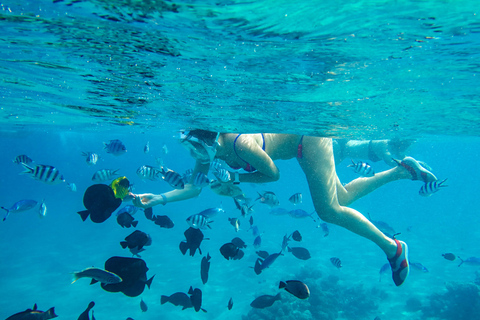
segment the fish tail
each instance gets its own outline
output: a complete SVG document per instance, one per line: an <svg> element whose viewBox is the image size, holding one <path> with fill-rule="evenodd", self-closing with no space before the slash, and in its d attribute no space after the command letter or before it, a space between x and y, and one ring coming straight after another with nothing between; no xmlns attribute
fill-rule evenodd
<svg viewBox="0 0 480 320"><path fill-rule="evenodd" d="M81 278L82 277L80 277L78 272L74 272L72 273L73 277L71 284L75 283L77 280Z"/></svg>
<svg viewBox="0 0 480 320"><path fill-rule="evenodd" d="M31 167L22 162L23 163L21 163L25 170L25 171L18 173L21 174L33 174L34 172L34 168Z"/></svg>
<svg viewBox="0 0 480 320"><path fill-rule="evenodd" d="M457 266L460 267L464 262L463 258L462 260L458 255L458 257L461 261L459 265Z"/></svg>
<svg viewBox="0 0 480 320"><path fill-rule="evenodd" d="M286 287L286 283L282 281L280 281L279 285L279 289L285 288Z"/></svg>
<svg viewBox="0 0 480 320"><path fill-rule="evenodd" d="M54 307L53 307L49 309L44 313L48 315L47 319L49 319L57 317L56 313L55 315Z"/></svg>
<svg viewBox="0 0 480 320"><path fill-rule="evenodd" d="M132 224L135 228L138 224L138 221L133 221Z"/></svg>
<svg viewBox="0 0 480 320"><path fill-rule="evenodd" d="M153 276L145 283L150 290L150 288L151 284L155 276L156 275Z"/></svg>
<svg viewBox="0 0 480 320"><path fill-rule="evenodd" d="M188 247L187 243L182 241L179 246L180 250L181 251L183 255L185 255L188 248Z"/></svg>
<svg viewBox="0 0 480 320"><path fill-rule="evenodd" d="M162 303L160 304L164 304L168 302L169 300L169 296L162 295L161 298L160 302Z"/></svg>
<svg viewBox="0 0 480 320"><path fill-rule="evenodd" d="M3 221L5 221L9 215L10 211L10 210L4 207L0 207L2 209L7 211L3 219Z"/></svg>
<svg viewBox="0 0 480 320"><path fill-rule="evenodd" d="M127 246L129 244L125 241L121 241L120 244L124 250Z"/></svg>

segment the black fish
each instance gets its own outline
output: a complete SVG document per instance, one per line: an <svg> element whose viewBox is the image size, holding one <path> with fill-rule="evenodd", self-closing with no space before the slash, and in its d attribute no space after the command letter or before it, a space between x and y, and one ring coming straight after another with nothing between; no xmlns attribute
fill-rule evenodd
<svg viewBox="0 0 480 320"><path fill-rule="evenodd" d="M135 221L133 217L127 212L123 212L118 215L117 216L117 222L120 226L128 228L132 227L130 226L136 227L138 223L138 221Z"/></svg>
<svg viewBox="0 0 480 320"><path fill-rule="evenodd" d="M310 296L310 292L308 286L304 283L300 281L296 280L289 280L284 282L280 281L279 285L279 289L285 288L285 290L300 299L306 299Z"/></svg>
<svg viewBox="0 0 480 320"><path fill-rule="evenodd" d="M161 304L165 304L165 303L169 302L176 306L182 306L182 310L193 307L190 297L185 293L181 292L177 292L169 296L163 295L161 297Z"/></svg>
<svg viewBox="0 0 480 320"><path fill-rule="evenodd" d="M342 267L341 261L340 259L336 257L331 257L333 258L330 258L331 263L336 267L339 269Z"/></svg>
<svg viewBox="0 0 480 320"><path fill-rule="evenodd" d="M231 310L233 306L233 300L231 297L230 299L227 306L228 310Z"/></svg>
<svg viewBox="0 0 480 320"><path fill-rule="evenodd" d="M266 308L272 306L275 301L280 300L281 300L281 296L279 292L276 296L268 295L264 295L260 296L253 300L250 306L254 308L261 309Z"/></svg>
<svg viewBox="0 0 480 320"><path fill-rule="evenodd" d="M140 295L144 290L146 284L149 289L154 277L154 276L147 280L147 276L146 274L149 269L146 264L142 259L135 258L119 257L115 256L108 259L105 263L105 269L118 275L122 280L122 282L114 284L101 284L101 287L108 292L121 292L130 297L135 297Z"/></svg>
<svg viewBox="0 0 480 320"><path fill-rule="evenodd" d="M197 288L193 289L191 286L188 292L188 293L190 296L190 300L196 312L200 311L201 310L205 312L207 311L201 308L202 300L202 292L201 290Z"/></svg>
<svg viewBox="0 0 480 320"><path fill-rule="evenodd" d="M253 226L253 216L250 216L249 221L250 226Z"/></svg>
<svg viewBox="0 0 480 320"><path fill-rule="evenodd" d="M446 259L450 261L454 261L456 259L456 255L452 253L446 253L441 255Z"/></svg>
<svg viewBox="0 0 480 320"><path fill-rule="evenodd" d="M200 254L202 254L200 247L202 240L203 242L204 236L200 229L196 229L191 227L185 231L184 234L186 238L186 241L184 241L180 242L179 248L183 255L185 255L188 249L189 251L190 249L190 256L194 256L195 253L198 248Z"/></svg>
<svg viewBox="0 0 480 320"><path fill-rule="evenodd" d="M254 268L255 273L258 275L265 269L270 267L273 263L282 253L280 252L278 253L276 253L268 255L268 257L263 260L259 258L257 258Z"/></svg>
<svg viewBox="0 0 480 320"><path fill-rule="evenodd" d="M302 236L298 230L297 230L293 232L291 236L293 240L298 242L302 241Z"/></svg>
<svg viewBox="0 0 480 320"><path fill-rule="evenodd" d="M257 251L256 253L260 258L265 259L269 256L269 253L266 251Z"/></svg>
<svg viewBox="0 0 480 320"><path fill-rule="evenodd" d="M89 311L94 307L95 303L93 302L94 301L90 302L85 311L81 313L77 320L90 320L89 315Z"/></svg>
<svg viewBox="0 0 480 320"><path fill-rule="evenodd" d="M145 217L149 220L154 221L153 210L151 207L150 208L146 208L144 211Z"/></svg>
<svg viewBox="0 0 480 320"><path fill-rule="evenodd" d="M40 320L46 320L51 319L57 317L57 316L54 311L54 307L53 307L46 311L45 312L37 310L37 304L34 304L34 305L33 309L28 309L24 311L15 314L7 318L6 320L31 320L29 319L35 320L39 319Z"/></svg>
<svg viewBox="0 0 480 320"><path fill-rule="evenodd" d="M120 244L124 250L127 246L129 249L136 248L140 251L144 246L148 246L150 245L152 241L150 236L144 232L143 232L139 230L135 230L135 231L125 238L125 241L121 241Z"/></svg>
<svg viewBox="0 0 480 320"><path fill-rule="evenodd" d="M162 228L172 228L174 227L174 223L168 216L164 215L159 215L161 216L154 216L154 218L152 219L156 225L158 225Z"/></svg>
<svg viewBox="0 0 480 320"><path fill-rule="evenodd" d="M303 260L307 260L311 258L311 256L309 252L306 248L300 247L288 247L288 252L290 252L297 258Z"/></svg>
<svg viewBox="0 0 480 320"><path fill-rule="evenodd" d="M239 248L232 243L226 243L220 248L220 252L224 258L228 260L233 259L237 255L240 250Z"/></svg>
<svg viewBox="0 0 480 320"><path fill-rule="evenodd" d="M84 222L90 214L91 222L99 223L103 222L108 219L111 215L121 204L123 200L116 198L112 188L107 185L101 184L96 184L89 187L85 192L83 199L83 204L87 210L82 211L78 212Z"/></svg>
<svg viewBox="0 0 480 320"><path fill-rule="evenodd" d="M208 279L208 274L210 266L210 262L211 256L210 258L209 253L207 253L207 256L202 258L201 263L201 275L202 283L205 284L207 283Z"/></svg>
<svg viewBox="0 0 480 320"><path fill-rule="evenodd" d="M232 243L238 248L246 248L247 246L243 240L237 237L233 238L235 239L232 239L231 243Z"/></svg>
<svg viewBox="0 0 480 320"><path fill-rule="evenodd" d="M143 300L144 299L141 299L140 306L140 307L142 311L142 312L146 312L148 310L148 306L146 304Z"/></svg>

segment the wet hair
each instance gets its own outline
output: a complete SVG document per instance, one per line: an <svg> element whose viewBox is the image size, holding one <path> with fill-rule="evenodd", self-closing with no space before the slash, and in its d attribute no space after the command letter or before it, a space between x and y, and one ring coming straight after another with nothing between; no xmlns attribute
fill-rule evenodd
<svg viewBox="0 0 480 320"><path fill-rule="evenodd" d="M194 129L194 130L189 131L187 135L187 139L191 137L194 137L204 142L211 147L214 143L217 135L217 132L210 131L198 129Z"/></svg>

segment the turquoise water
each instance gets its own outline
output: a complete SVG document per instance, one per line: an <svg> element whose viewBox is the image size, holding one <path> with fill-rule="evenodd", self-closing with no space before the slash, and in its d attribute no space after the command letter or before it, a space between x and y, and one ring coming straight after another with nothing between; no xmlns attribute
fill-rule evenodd
<svg viewBox="0 0 480 320"><path fill-rule="evenodd" d="M479 256L478 209L479 105L480 14L475 1L313 1L302 3L266 0L251 2L226 1L62 1L8 1L0 4L1 144L3 150L0 205L8 208L20 199L46 200L48 215L40 220L36 209L12 215L1 225L0 320L37 304L42 311L54 306L60 319L76 319L92 300L96 319L231 319L375 319L476 319L479 306L468 297L478 297L475 266L446 261L440 254L450 251L463 258ZM413 269L407 282L397 289L387 274L379 276L379 268L387 261L374 244L333 225L327 238L312 220L270 215L268 206L257 205L253 216L262 234L262 251L279 252L283 235L299 230L305 239L297 245L307 247L313 258L304 262L287 253L259 276L252 271L256 256L247 219L241 220L241 230L236 234L226 218L240 216L232 200L205 189L198 198L154 208L154 215L168 215L175 223L174 229L161 229L136 212L137 228L152 235L153 244L140 254L149 268L148 277L156 275L150 290L135 298L105 291L83 278L71 285L71 273L91 266L102 267L110 256L132 256L118 245L133 229L122 229L113 217L101 224L81 220L76 212L83 210L82 197L96 169L117 169L134 183L135 193L169 191L166 182L142 182L134 172L143 164L155 165L155 157L161 157L166 166L182 173L193 165L193 160L177 141L174 136L181 128L201 128L229 132L289 132L333 137L376 138L413 137L418 139L407 153L430 164L438 178L448 178L448 187L428 198L418 196L421 182L396 181L354 203L352 207L392 226L410 246L410 261L423 263L429 273ZM200 277L201 255L182 256L178 247L188 226L184 219L207 208L223 206L228 217L216 217L200 248L212 256L209 282L203 286ZM304 194L303 210L314 211L305 180L296 160L277 162L282 174L280 181L263 185L241 185L247 197L256 197L257 192L272 191L278 195L281 208L293 209L288 199L296 191ZM64 185L50 186L18 174L22 169L11 160L25 153L38 163L53 165L78 189L73 193ZM310 286L312 298L303 302L282 291L283 299L261 313L248 306L257 295L278 293L278 280L301 279ZM160 304L160 296L188 290L190 286L202 289L204 313ZM243 260L229 262L220 255L219 247L237 235L248 243ZM102 150L104 141L122 139L129 151L117 158ZM356 178L347 159L336 167L342 183ZM94 151L102 157L96 166L87 166L81 152ZM328 259L339 256L344 266L338 271ZM140 312L140 297L150 306L146 313ZM389 168L384 163L374 163L376 172ZM149 140L151 152L144 155L143 146ZM231 312L226 307L231 296L235 304ZM415 307L412 297L423 306Z"/></svg>

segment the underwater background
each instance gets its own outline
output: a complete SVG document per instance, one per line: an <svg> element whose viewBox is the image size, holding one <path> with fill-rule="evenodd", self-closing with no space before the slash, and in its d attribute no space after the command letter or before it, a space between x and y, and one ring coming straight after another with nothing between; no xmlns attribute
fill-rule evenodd
<svg viewBox="0 0 480 320"><path fill-rule="evenodd" d="M463 259L479 257L478 198L480 130L479 121L480 22L477 1L309 1L302 3L287 1L89 1L5 1L0 4L1 191L0 206L8 208L21 199L46 200L47 216L40 218L37 209L11 214L0 226L0 289L0 320L38 304L39 311L54 307L60 319L76 319L92 300L97 319L290 319L479 319L480 279L478 259L460 265L460 258L450 261L441 256L450 252ZM117 170L134 184L134 193L161 193L172 189L165 181L142 181L135 172L141 165L156 165L159 157L167 167L182 173L195 165L192 157L178 142L178 130L194 128L228 132L276 132L359 139L416 138L407 154L429 164L439 179L447 179L448 187L429 197L419 196L420 182L407 180L393 182L352 204L353 208L391 226L410 247L410 261L421 264L429 271L413 268L407 281L400 288L394 285L389 272L379 273L386 260L382 252L372 243L341 228L329 225L330 233L325 237L318 220L271 214L269 206L257 204L252 215L262 235L261 251L280 252L283 236L299 229L304 240L293 245L308 248L312 259L303 261L286 252L259 276L252 269L257 258L248 219L241 217L232 199L205 189L197 198L152 208L155 215L167 215L176 223L172 229L159 228L138 211L133 217L139 222L136 228L121 228L114 215L103 223L83 222L77 212L83 210L83 195L97 169ZM72 283L72 273L93 266L101 268L111 256L133 256L118 243L136 229L149 233L153 244L140 254L148 267L147 278L156 275L150 288L137 297L104 291L99 284L89 285L89 278ZM245 196L255 199L263 191L273 191L280 199L280 208L314 211L304 175L295 160L277 162L282 175L278 182L259 185L241 184ZM226 216L216 216L201 245L202 254L182 255L178 247L188 226L186 217L212 207L223 207ZM23 167L11 161L25 153L38 164L54 165L77 190L72 192L65 183L51 186L21 174ZM204 313L160 303L160 296L189 291L189 286L202 289ZM279 280L302 280L310 287L311 297L303 301L278 288ZM218 248L238 236L247 243L242 260L225 260ZM250 304L259 295L280 293L283 298L264 310L251 309ZM117 157L105 152L104 142L121 139L128 152ZM341 181L345 183L357 178L346 159L336 167ZM202 285L199 262L208 252L212 258L208 282ZM81 152L95 152L101 157L95 166L88 166ZM303 193L303 203L295 206L287 199L296 192ZM228 217L238 217L242 223L238 232L229 224ZM376 172L389 169L382 161L372 164ZM339 270L329 260L335 256L343 261ZM148 312L140 309L141 298L148 306ZM149 142L151 152L144 154L145 143ZM226 309L230 297L234 303L232 310Z"/></svg>

